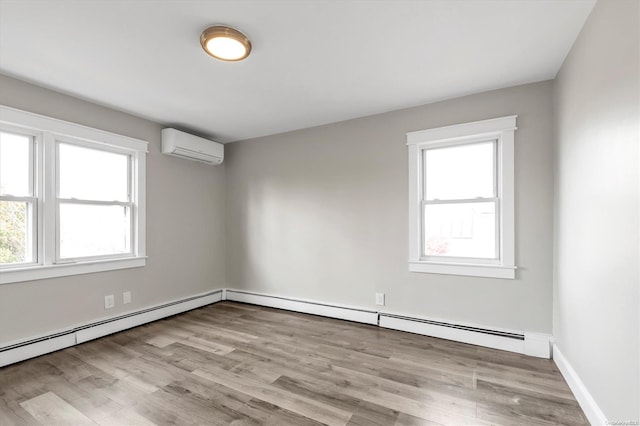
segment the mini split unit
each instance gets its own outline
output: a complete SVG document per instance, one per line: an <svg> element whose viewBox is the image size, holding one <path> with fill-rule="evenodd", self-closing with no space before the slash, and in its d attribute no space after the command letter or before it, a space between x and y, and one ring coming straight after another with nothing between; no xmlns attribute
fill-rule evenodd
<svg viewBox="0 0 640 426"><path fill-rule="evenodd" d="M162 130L162 153L180 158L192 160L214 165L222 163L224 156L224 145L220 143L189 134L172 128L166 128Z"/></svg>

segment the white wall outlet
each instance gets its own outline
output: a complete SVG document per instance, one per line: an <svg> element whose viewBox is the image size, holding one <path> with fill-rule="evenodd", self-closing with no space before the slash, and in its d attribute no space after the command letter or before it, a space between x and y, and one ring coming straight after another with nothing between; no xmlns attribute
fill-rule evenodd
<svg viewBox="0 0 640 426"><path fill-rule="evenodd" d="M127 304L131 303L132 299L131 298L131 292L129 291L125 291L127 292L123 292L123 304Z"/></svg>
<svg viewBox="0 0 640 426"><path fill-rule="evenodd" d="M114 307L115 305L115 299L113 294L109 295L106 295L104 299L105 309L109 309Z"/></svg>
<svg viewBox="0 0 640 426"><path fill-rule="evenodd" d="M376 293L376 305L384 306L385 304L385 294L383 293Z"/></svg>

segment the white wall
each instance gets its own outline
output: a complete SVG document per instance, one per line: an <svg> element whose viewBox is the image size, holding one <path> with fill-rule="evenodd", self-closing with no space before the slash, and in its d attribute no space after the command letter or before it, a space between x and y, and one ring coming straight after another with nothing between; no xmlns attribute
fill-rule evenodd
<svg viewBox="0 0 640 426"><path fill-rule="evenodd" d="M640 419L639 289L640 285L639 218L639 104L640 100L639 5L637 0L601 1L596 5L560 71L556 81L557 144L556 165L554 322L554 333L557 345L582 380L609 421Z"/></svg>
<svg viewBox="0 0 640 426"><path fill-rule="evenodd" d="M543 82L484 93L413 108L282 134L227 145L227 270L229 287L375 309L374 292L387 293L387 310L410 315L419 315L524 331L551 332L552 288L552 82ZM519 269L516 280L463 277L408 272L408 167L405 132L503 116L519 114L516 136L516 258Z"/></svg>
<svg viewBox="0 0 640 426"><path fill-rule="evenodd" d="M147 168L147 267L11 284L0 285L0 347L7 343L124 312L189 296L225 286L224 179L224 165L214 167L161 155L160 150L160 125L128 114L122 113L4 76L0 75L0 104L33 112L145 140L150 143ZM106 294L116 294L116 308L104 311L104 298ZM122 306L122 291L132 291L133 304Z"/></svg>

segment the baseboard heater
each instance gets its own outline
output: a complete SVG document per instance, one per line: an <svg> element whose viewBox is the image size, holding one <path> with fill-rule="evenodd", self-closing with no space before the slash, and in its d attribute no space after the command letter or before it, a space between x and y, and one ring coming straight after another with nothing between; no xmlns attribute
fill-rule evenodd
<svg viewBox="0 0 640 426"><path fill-rule="evenodd" d="M327 304L311 300L305 300L240 290L226 289L225 295L227 300L335 318L375 325L381 327L471 344L545 358L550 358L550 336L546 334L489 329L472 325L459 324L423 318L419 318L369 310L356 307Z"/></svg>
<svg viewBox="0 0 640 426"><path fill-rule="evenodd" d="M62 349L97 338L181 313L186 311L217 302L223 299L223 289L147 308L64 330L36 338L0 347L0 367L16 362Z"/></svg>
<svg viewBox="0 0 640 426"><path fill-rule="evenodd" d="M364 309L352 306L327 304L321 302L229 289L220 289L214 291L124 314L110 318L51 333L40 337L0 347L0 367L76 345L94 339L224 300L239 302L363 323L381 327L481 346L509 351L544 358L550 358L552 336L538 333L506 331L423 318L412 317Z"/></svg>
<svg viewBox="0 0 640 426"><path fill-rule="evenodd" d="M379 313L379 326L385 328L398 330L471 344L514 352L521 353L527 353L525 341L526 337L524 333L512 332L484 328L466 325L392 314L386 313Z"/></svg>
<svg viewBox="0 0 640 426"><path fill-rule="evenodd" d="M384 313L380 313L380 317L387 317L433 325L437 326L469 331L479 333L510 338L524 341L525 338L524 333L507 332L503 331L487 329L476 327L456 324L437 321L391 314Z"/></svg>
<svg viewBox="0 0 640 426"><path fill-rule="evenodd" d="M226 289L226 300L251 304L304 313L375 325L377 325L378 321L377 312L356 307L328 304L320 302L279 296L256 293L238 290Z"/></svg>

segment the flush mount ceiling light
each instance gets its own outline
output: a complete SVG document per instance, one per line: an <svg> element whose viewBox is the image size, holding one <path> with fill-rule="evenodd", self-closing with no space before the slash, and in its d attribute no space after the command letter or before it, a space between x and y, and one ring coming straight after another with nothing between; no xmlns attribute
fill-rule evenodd
<svg viewBox="0 0 640 426"><path fill-rule="evenodd" d="M206 28L201 35L200 41L203 48L207 53L217 59L225 61L239 61L245 59L251 51L251 43L247 36L238 30L230 27L219 25Z"/></svg>

